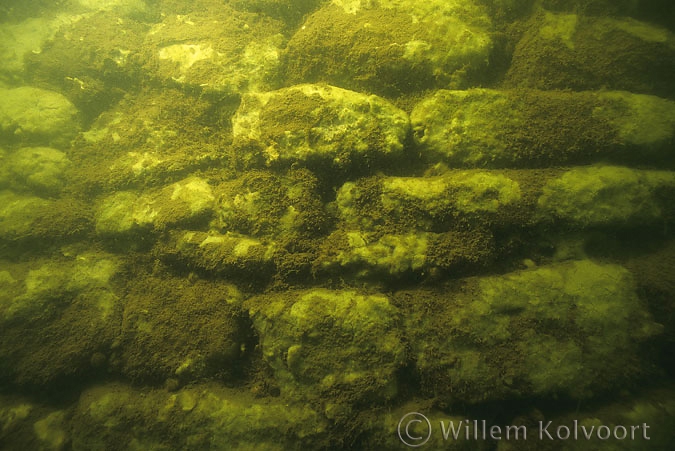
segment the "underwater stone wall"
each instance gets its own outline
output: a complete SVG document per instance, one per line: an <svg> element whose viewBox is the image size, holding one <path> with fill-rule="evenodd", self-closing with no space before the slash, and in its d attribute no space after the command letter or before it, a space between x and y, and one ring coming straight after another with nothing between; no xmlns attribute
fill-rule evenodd
<svg viewBox="0 0 675 451"><path fill-rule="evenodd" d="M431 449L542 449L534 431L539 420L587 426L649 424L652 441L620 441L621 449L668 449L675 441L673 366L668 353L673 346L675 283L675 98L674 31L651 21L660 2L436 0L228 1L72 1L30 14L24 7L11 9L0 29L8 39L0 45L0 320L0 448L59 450L120 449L402 449L398 421L409 412L422 412L432 421L483 421L528 427L532 438L518 443L470 436L448 441L437 430L426 445ZM615 449L616 440L546 442L550 449Z"/></svg>

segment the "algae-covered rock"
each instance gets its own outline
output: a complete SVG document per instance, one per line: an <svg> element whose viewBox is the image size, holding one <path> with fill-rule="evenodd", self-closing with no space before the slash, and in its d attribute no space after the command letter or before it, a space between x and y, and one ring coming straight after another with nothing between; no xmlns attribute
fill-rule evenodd
<svg viewBox="0 0 675 451"><path fill-rule="evenodd" d="M8 190L4 190L0 192L0 237L7 239L29 235L31 231L33 223L40 220L40 212L49 208L53 204L49 201L38 197L28 196L22 196Z"/></svg>
<svg viewBox="0 0 675 451"><path fill-rule="evenodd" d="M4 159L3 166L0 170L0 185L9 185L15 190L20 187L42 196L57 195L65 184L65 171L70 166L70 162L65 153L56 149L45 147L33 147L31 148L22 148L15 151Z"/></svg>
<svg viewBox="0 0 675 451"><path fill-rule="evenodd" d="M105 7L104 3L113 6L109 1L104 2L96 1L100 9L109 10L80 14L69 23L64 24L48 43L44 44L39 50L25 55L26 77L35 86L47 86L67 96L83 114L84 120L92 120L120 99L125 92L138 85L141 80L141 67L145 58L141 51L144 35L148 26L132 18L123 16L121 11L113 11Z"/></svg>
<svg viewBox="0 0 675 451"><path fill-rule="evenodd" d="M527 427L527 441L500 443L497 451L536 451L542 449L542 443L555 443L560 451L580 451L591 449L602 451L631 451L668 449L672 446L673 432L675 425L675 393L671 385L660 388L642 388L633 392L610 398L601 402L581 406L573 412L563 413L548 409L543 412L536 411L518 417L514 423ZM560 437L564 437L570 431L570 438L564 439L557 437L560 429Z"/></svg>
<svg viewBox="0 0 675 451"><path fill-rule="evenodd" d="M286 240L297 239L306 239L318 234L327 227L327 218L318 191L318 180L312 173L306 170L291 171L285 176L279 176L267 171L250 171L235 180L224 183L214 190L217 199L215 209L216 219L211 226L222 232L233 232L255 236L282 237Z"/></svg>
<svg viewBox="0 0 675 451"><path fill-rule="evenodd" d="M358 444L358 449L375 449L385 451L392 451L399 450L405 446L412 448L443 449L454 451L483 451L489 449L489 442L480 437L474 439L474 420L470 420L465 416L452 415L439 410L426 401L411 401L392 409L369 411L363 412L359 418L359 422L364 431ZM465 436L468 427L469 437ZM482 425L479 420L478 429ZM482 432L477 430L478 435Z"/></svg>
<svg viewBox="0 0 675 451"><path fill-rule="evenodd" d="M530 14L535 3L535 0L476 0L481 4L485 6L493 20L496 27L506 24L511 24L514 20L519 19Z"/></svg>
<svg viewBox="0 0 675 451"><path fill-rule="evenodd" d="M36 54L41 52L47 41L55 35L60 27L76 21L78 17L65 14L55 14L29 18L21 21L3 21L0 25L0 59L3 63L0 69L0 80L16 83L22 81L25 69L24 64L26 54ZM12 5L13 10L20 5ZM0 13L2 10L3 6L0 6Z"/></svg>
<svg viewBox="0 0 675 451"><path fill-rule="evenodd" d="M245 329L244 315L238 308L241 301L241 293L232 285L227 283L196 280L187 285L183 278L140 276L128 285L128 292L125 297L122 327L113 363L125 377L138 382L162 382L173 377L183 383L210 377L229 379L240 375L243 370L241 355L250 338Z"/></svg>
<svg viewBox="0 0 675 451"><path fill-rule="evenodd" d="M666 29L650 23L642 22L629 18L590 17L573 14L556 14L542 11L530 20L529 28L515 48L512 63L506 76L505 85L509 87L523 87L547 90L556 89L591 90L601 89L625 90L637 93L653 94L662 97L675 98L675 90L670 82L675 75L675 35Z"/></svg>
<svg viewBox="0 0 675 451"><path fill-rule="evenodd" d="M65 449L70 437L69 426L70 414L69 410L57 410L52 407L38 403L25 397L9 394L0 396L0 446L3 450L12 451L19 451L26 448L26 443L30 443L33 449L44 451L60 451Z"/></svg>
<svg viewBox="0 0 675 451"><path fill-rule="evenodd" d="M356 225L368 230L375 225L395 223L424 230L433 231L446 230L459 221L485 223L488 219L493 221L519 206L522 202L519 182L503 174L495 172L471 170L473 171L450 171L438 176L420 177L378 177L345 183L337 192L336 203L341 219L350 225Z"/></svg>
<svg viewBox="0 0 675 451"><path fill-rule="evenodd" d="M8 265L8 272L0 284L12 297L0 297L0 379L19 385L43 387L79 378L96 370L101 370L119 329L121 318L121 312L115 279L120 270L120 263L112 256L89 251L66 250L66 256L49 260L40 260Z"/></svg>
<svg viewBox="0 0 675 451"><path fill-rule="evenodd" d="M8 396L0 395L0 446L3 446L3 449L21 449L11 447L12 439L17 440L23 430L27 429L26 425L31 420L27 420L36 406L26 400L20 399L13 399Z"/></svg>
<svg viewBox="0 0 675 451"><path fill-rule="evenodd" d="M350 405L360 402L377 403L396 397L397 389L396 371L405 363L405 350L398 327L398 312L386 296L378 294L369 295L347 290L311 289L268 294L253 298L245 302L259 336L264 358L271 368L282 395L320 405L328 417L335 418L350 414Z"/></svg>
<svg viewBox="0 0 675 451"><path fill-rule="evenodd" d="M119 104L99 116L89 129L82 133L82 139L78 139L69 154L77 170L72 172L72 184L84 185L81 190L88 192L108 192L126 190L131 186L154 187L170 183L185 177L197 170L213 165L227 163L228 154L227 150L231 140L230 115L237 108L224 100L221 104L225 110L226 119L221 118L221 111L203 97L195 98L182 91L167 87L163 89L145 89L133 96L127 96Z"/></svg>
<svg viewBox="0 0 675 451"><path fill-rule="evenodd" d="M171 225L197 223L212 215L214 199L211 187L205 179L193 176L167 186L161 189L139 194L129 191L116 193L103 199L99 205L96 220L96 230L99 235L105 236L126 235L133 233L151 230L162 230Z"/></svg>
<svg viewBox="0 0 675 451"><path fill-rule="evenodd" d="M233 119L234 144L240 147L243 153L240 157L245 163L288 166L295 163L317 167L325 166L337 168L357 167L359 163L367 166L372 163L381 162L383 158L394 158L401 155L409 127L407 114L382 98L346 90L332 86L304 84L270 92L246 94Z"/></svg>
<svg viewBox="0 0 675 451"><path fill-rule="evenodd" d="M421 291L399 292L394 298L406 313L407 333L424 392L452 401L478 402L500 400L515 397L549 396L558 395L574 398L586 398L620 386L635 377L649 370L641 365L642 348L640 344L659 333L663 327L653 321L649 312L639 299L630 273L620 266L581 260L503 275L479 278L468 282L461 290L436 293Z"/></svg>
<svg viewBox="0 0 675 451"><path fill-rule="evenodd" d="M42 244L42 241L79 235L90 229L90 214L87 207L84 203L70 199L62 199L50 200L28 195L21 195L9 190L1 190L0 195L0 241L23 243L28 248Z"/></svg>
<svg viewBox="0 0 675 451"><path fill-rule="evenodd" d="M347 249L339 249L333 258L322 261L322 266L327 267L333 266L362 268L358 274L364 276L374 273L382 273L392 275L398 275L408 272L418 272L428 266L427 259L427 254L429 239L429 234L424 232L401 235L385 235L374 242L369 241L366 234L356 231L344 233L348 244Z"/></svg>
<svg viewBox="0 0 675 451"><path fill-rule="evenodd" d="M64 449L70 438L69 422L65 411L55 411L34 423L33 427L35 435L40 443L40 449L57 451Z"/></svg>
<svg viewBox="0 0 675 451"><path fill-rule="evenodd" d="M224 275L234 275L261 278L269 277L274 267L274 258L278 246L273 242L262 241L249 236L233 233L222 234L214 231L205 232L197 231L182 231L178 230L170 233L168 241L157 246L156 252L160 257L170 262L180 262L198 270Z"/></svg>
<svg viewBox="0 0 675 451"><path fill-rule="evenodd" d="M490 261L494 253L492 236L483 230L476 230L469 232L459 232L435 233L425 232L390 234L377 234L358 230L337 231L326 239L321 255L314 264L330 274L348 272L359 278L364 277L380 278L384 276L385 280L413 274L424 275L439 269L453 272L457 275L485 264Z"/></svg>
<svg viewBox="0 0 675 451"><path fill-rule="evenodd" d="M78 109L65 97L58 93L37 88L26 86L12 89L0 89L0 96L4 99L0 106L0 136L10 142L19 142L23 144L44 145L57 147L67 147L70 141L79 131Z"/></svg>
<svg viewBox="0 0 675 451"><path fill-rule="evenodd" d="M134 449L162 449L267 450L272 451L314 449L326 448L327 423L319 414L307 406L276 398L255 398L244 391L222 388L211 385L197 385L172 394L162 390L141 390L118 384L109 384L88 389L81 395L73 421L72 450L109 449L113 448Z"/></svg>
<svg viewBox="0 0 675 451"><path fill-rule="evenodd" d="M256 13L260 13L281 20L288 26L295 26L304 16L320 6L324 0L230 0L229 3L234 9Z"/></svg>
<svg viewBox="0 0 675 451"><path fill-rule="evenodd" d="M543 215L551 219L564 221L580 227L607 226L624 226L656 223L671 214L673 208L670 201L675 193L675 172L670 171L640 170L614 166L590 166L574 168L547 182L538 201L538 206Z"/></svg>
<svg viewBox="0 0 675 451"><path fill-rule="evenodd" d="M484 8L472 0L430 1L422 3L409 0L389 0L376 2L355 0L335 0L308 17L287 45L286 72L290 83L313 82L325 82L349 89L374 92L381 95L393 95L437 87L458 89L464 87L487 67L492 41L490 34L491 22Z"/></svg>
<svg viewBox="0 0 675 451"><path fill-rule="evenodd" d="M283 26L277 21L261 16L234 10L227 5L221 5L219 9L205 13L195 11L188 15L167 15L161 23L156 25L146 34L145 46L151 53L146 69L151 77L158 79L165 83L175 83L192 88L228 95L238 95L251 91L264 91L276 87L275 79L279 62L279 53L283 38L280 32Z"/></svg>
<svg viewBox="0 0 675 451"><path fill-rule="evenodd" d="M545 166L563 163L591 162L600 159L656 161L672 158L671 146L675 135L675 102L652 96L619 92L590 92L500 91L484 89L473 89L466 91L439 91L417 104L411 114L415 140L432 158L439 158L449 163L464 166Z"/></svg>

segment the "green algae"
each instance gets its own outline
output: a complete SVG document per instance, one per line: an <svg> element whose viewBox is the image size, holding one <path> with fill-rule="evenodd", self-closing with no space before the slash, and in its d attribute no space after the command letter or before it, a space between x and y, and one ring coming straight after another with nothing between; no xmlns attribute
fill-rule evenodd
<svg viewBox="0 0 675 451"><path fill-rule="evenodd" d="M351 414L352 405L359 402L392 399L397 393L395 374L405 361L405 351L397 326L399 315L386 296L362 294L352 290L340 291L316 289L278 294L272 298L268 295L250 299L247 303L255 328L262 336L262 354L271 367L282 394L303 400L320 407L330 419Z"/></svg>
<svg viewBox="0 0 675 451"><path fill-rule="evenodd" d="M483 418L534 425L543 416L565 422L574 409L583 425L647 421L667 428L672 417L669 348L672 343L672 199L673 100L670 89L671 31L638 20L637 2L554 1L475 0L416 2L406 0L317 2L284 0L156 2L141 8L136 0L117 0L61 23L61 30L3 69L2 92L29 91L27 107L6 114L0 130L0 448L87 449L396 449L402 445L396 431L399 419L409 411L423 411L432 421ZM511 442L446 441L435 435L428 446L456 449L512 449ZM644 393L659 386L661 403ZM79 1L78 14L96 6ZM603 16L607 13L633 14L635 18Z"/></svg>
<svg viewBox="0 0 675 451"><path fill-rule="evenodd" d="M661 332L661 326L653 321L637 297L633 280L624 268L587 261L578 261L501 276L480 278L460 291L444 294L420 293L436 314L432 317L425 317L423 308L410 300L420 297L404 291L397 300L407 313L408 332L417 344L413 350L424 389L453 402L482 402L507 397L524 397L556 394L574 398L587 398L608 385L625 383L639 365L624 367L625 362L639 360L639 349L636 343Z"/></svg>

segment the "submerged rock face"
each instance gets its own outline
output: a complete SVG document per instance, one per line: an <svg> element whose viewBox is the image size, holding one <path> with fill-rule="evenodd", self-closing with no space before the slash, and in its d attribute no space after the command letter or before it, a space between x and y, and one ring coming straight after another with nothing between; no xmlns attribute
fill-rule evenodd
<svg viewBox="0 0 675 451"><path fill-rule="evenodd" d="M208 182L197 177L191 177L162 188L140 196L132 192L120 192L103 199L100 205L96 219L96 229L98 234L103 236L123 235L146 230L161 230L169 226L179 224L188 224L202 220L213 214L214 197Z"/></svg>
<svg viewBox="0 0 675 451"><path fill-rule="evenodd" d="M181 448L185 449L198 448L245 450L255 449L274 450L301 450L311 444L323 443L325 439L327 423L316 411L305 405L297 404L291 405L271 399L260 399L239 391L211 385L199 385L170 394L163 390L143 391L120 384L109 384L91 388L83 393L75 411L76 428L71 432L74 450L141 447L146 449Z"/></svg>
<svg viewBox="0 0 675 451"><path fill-rule="evenodd" d="M291 83L322 81L350 89L371 91L383 95L396 95L435 87L454 88L464 87L487 66L492 43L490 32L491 22L484 9L472 0L432 1L422 3L404 0L397 0L376 2L335 0L308 17L303 25L289 41L286 57L286 75Z"/></svg>
<svg viewBox="0 0 675 451"><path fill-rule="evenodd" d="M398 313L387 297L380 295L365 295L352 290L340 291L317 289L291 292L274 296L263 296L246 301L254 324L260 336L263 355L273 370L276 382L284 395L318 404L330 419L352 414L350 406L354 403L391 399L397 392L395 374L405 361L405 351L398 326Z"/></svg>
<svg viewBox="0 0 675 451"><path fill-rule="evenodd" d="M521 87L550 90L560 89L591 90L601 89L624 90L675 99L675 88L667 81L675 77L675 35L667 29L630 18L589 17L575 14L558 14L543 12L534 16L528 24L528 30L517 44L505 82L507 87Z"/></svg>
<svg viewBox="0 0 675 451"><path fill-rule="evenodd" d="M27 144L60 147L66 147L79 130L78 111L68 99L59 93L26 86L12 89L0 89L0 95L3 99L0 109L0 135L5 141Z"/></svg>
<svg viewBox="0 0 675 451"><path fill-rule="evenodd" d="M433 425L427 449L487 450L580 448L586 441L557 443L445 437L451 420L471 431L474 419L531 427L543 418L589 426L651 422L654 441L594 441L596 449L667 447L672 442L675 300L675 100L672 83L672 31L644 21L666 0L185 0L72 0L50 4L57 17L37 9L35 20L11 23L43 0L0 6L10 20L1 23L0 114L0 449L264 450L401 449L404 432L423 437L425 422L400 423L408 412L423 413Z"/></svg>
<svg viewBox="0 0 675 451"><path fill-rule="evenodd" d="M146 276L137 278L139 283L131 287L125 298L121 329L117 347L110 364L131 380L142 381L154 380L158 383L174 380L179 384L214 376L225 379L233 379L242 371L242 352L250 338L243 326L247 324L238 306L241 302L241 294L235 286L226 283L202 281L186 286L182 278Z"/></svg>
<svg viewBox="0 0 675 451"><path fill-rule="evenodd" d="M557 178L548 181L538 202L539 208L554 220L562 220L579 227L592 227L611 225L629 225L658 223L673 214L672 205L668 202L663 202L663 198L671 198L675 192L675 174L671 171L648 171L632 170L624 167L604 166L593 166L589 167L572 169Z"/></svg>
<svg viewBox="0 0 675 451"><path fill-rule="evenodd" d="M3 158L7 163L0 170L0 187L11 187L25 190L41 196L57 196L67 181L65 174L71 163L64 152L48 147L31 147L29 148L22 148L15 151Z"/></svg>
<svg viewBox="0 0 675 451"><path fill-rule="evenodd" d="M164 83L176 83L182 86L234 96L251 91L267 90L275 86L282 34L279 22L231 9L228 5L222 5L219 9L206 13L194 13L187 15L171 15L149 30L145 39L145 46L153 53L147 57L148 62L146 69L151 77L160 79Z"/></svg>
<svg viewBox="0 0 675 451"><path fill-rule="evenodd" d="M636 160L657 162L671 157L671 146L675 133L675 102L657 97L623 92L566 92L530 90L502 91L483 89L473 89L465 91L439 91L417 104L411 114L411 121L416 142L431 154L430 159L439 159L453 165L488 167L548 166L557 164L586 163L600 160Z"/></svg>
<svg viewBox="0 0 675 451"><path fill-rule="evenodd" d="M79 380L95 371L100 371L114 339L119 330L120 318L120 298L115 279L120 269L120 261L111 255L82 252L70 257L62 257L61 261L47 260L32 266L20 263L4 266L8 269L0 274L0 326L3 332L0 336L0 380L28 387L61 385L68 380Z"/></svg>
<svg viewBox="0 0 675 451"><path fill-rule="evenodd" d="M614 386L619 386L639 368L640 350L639 343L661 333L662 327L654 321L638 297L632 277L623 267L582 260L499 276L479 278L460 292L449 294L403 292L398 294L405 306L408 334L422 382L422 390L453 401L482 402L509 397L523 397L560 395L575 398L586 398ZM432 302L435 315L429 317L420 306Z"/></svg>
<svg viewBox="0 0 675 451"><path fill-rule="evenodd" d="M286 167L295 163L314 168L318 167L353 168L400 156L409 128L407 114L380 97L355 92L328 85L303 84L270 92L249 94L243 97L241 105L233 118L233 130L234 144L242 149L244 163Z"/></svg>

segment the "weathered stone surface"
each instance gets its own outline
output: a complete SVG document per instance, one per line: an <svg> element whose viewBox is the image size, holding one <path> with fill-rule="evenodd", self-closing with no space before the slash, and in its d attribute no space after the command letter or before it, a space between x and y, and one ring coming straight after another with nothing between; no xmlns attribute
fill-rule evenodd
<svg viewBox="0 0 675 451"><path fill-rule="evenodd" d="M138 232L157 230L162 230L171 225L195 223L209 218L213 213L214 198L211 187L206 180L198 177L190 177L160 189L141 194L132 191L120 192L107 197L100 202L96 218L96 230L99 235L106 236L123 235Z"/></svg>
<svg viewBox="0 0 675 451"><path fill-rule="evenodd" d="M550 220L561 221L580 227L614 226L619 227L658 223L674 213L674 208L670 200L675 194L675 171L660 171L638 170L613 166L591 166L574 168L547 182L538 201L539 210Z"/></svg>
<svg viewBox="0 0 675 451"><path fill-rule="evenodd" d="M342 168L363 164L376 163L384 158L395 158L401 155L409 127L407 114L380 97L350 91L332 86L304 84L270 92L245 95L233 119L234 144L240 147L245 154L240 157L248 164L264 164L270 166L289 166L295 163L316 167L324 166Z"/></svg>
<svg viewBox="0 0 675 451"><path fill-rule="evenodd" d="M293 170L283 177L268 171L255 171L245 172L240 178L224 183L213 189L216 200L215 214L216 218L211 224L212 228L222 233L233 232L256 237L268 237L277 238L287 241L311 238L320 234L328 228L328 219L317 190L318 178L308 170Z"/></svg>
<svg viewBox="0 0 675 451"><path fill-rule="evenodd" d="M85 120L90 121L109 108L127 92L138 86L142 78L141 68L145 59L142 50L143 38L148 26L135 19L125 16L123 12L114 10L113 5L107 11L83 12L76 19L63 25L55 35L36 52L31 52L25 56L26 78L37 86L46 86L63 94L79 108ZM101 2L95 2L105 9Z"/></svg>
<svg viewBox="0 0 675 451"><path fill-rule="evenodd" d="M73 381L102 368L121 325L121 311L115 278L120 269L120 262L111 255L73 249L73 255L59 259L33 261L28 264L19 263L7 265L0 278L0 379L20 386L45 387L68 380Z"/></svg>
<svg viewBox="0 0 675 451"><path fill-rule="evenodd" d="M278 249L276 244L272 241L262 241L246 235L231 233L222 234L214 231L205 232L201 231L182 231L178 230L171 233L167 243L161 244L156 251L159 256L169 261L178 261L200 270L210 273L241 276L270 277L274 266L274 256Z"/></svg>
<svg viewBox="0 0 675 451"><path fill-rule="evenodd" d="M662 326L654 322L648 310L639 299L630 273L620 266L580 260L498 276L478 278L467 283L460 291L445 293L417 291L396 293L395 299L405 313L412 353L421 377L422 390L448 400L478 402L517 397L548 396L558 395L580 399L589 397L621 385L640 373L641 343L661 332Z"/></svg>
<svg viewBox="0 0 675 451"><path fill-rule="evenodd" d="M512 62L505 80L506 87L522 87L549 90L563 89L584 90L596 90L600 89L621 90L654 95L675 99L675 89L670 81L675 77L675 35L666 29L655 25L630 18L590 17L574 14L556 14L548 12L542 12L533 16L529 23L529 28L515 48Z"/></svg>
<svg viewBox="0 0 675 451"><path fill-rule="evenodd" d="M3 164L0 168L0 187L28 191L41 196L57 196L65 184L65 171L70 166L70 162L65 153L56 149L45 147L31 147L29 148L22 148L8 154L0 150L0 160Z"/></svg>
<svg viewBox="0 0 675 451"><path fill-rule="evenodd" d="M420 232L411 233L385 234L360 230L336 231L326 239L320 255L315 263L324 273L331 274L349 273L358 278L368 278L376 282L387 283L402 277L418 275L427 275L440 269L455 275L481 267L491 261L494 251L494 244L492 235L484 230L440 233Z"/></svg>
<svg viewBox="0 0 675 451"><path fill-rule="evenodd" d="M78 116L78 111L72 103L60 93L27 86L11 89L0 89L0 96L4 99L0 106L0 137L10 142L18 142L24 144L42 145L58 147L67 147L74 136L79 132L80 126Z"/></svg>
<svg viewBox="0 0 675 451"><path fill-rule="evenodd" d="M271 367L283 395L320 405L327 416L334 418L350 415L351 404L367 400L381 401L392 398L397 392L396 372L406 361L405 351L398 326L398 312L385 295L368 295L349 290L314 289L281 293L272 293L251 299L245 302L259 336L264 358Z"/></svg>
<svg viewBox="0 0 675 451"><path fill-rule="evenodd" d="M71 185L83 185L79 189L86 192L105 193L126 190L130 187L154 187L164 185L186 177L198 169L224 164L230 161L228 147L231 140L230 115L237 108L224 101L226 111L222 113L204 98L197 99L177 89L168 88L164 89L147 89L125 98L117 105L100 116L75 144L68 156L80 170L72 172Z"/></svg>
<svg viewBox="0 0 675 451"><path fill-rule="evenodd" d="M394 95L437 87L458 89L468 85L474 76L486 67L492 45L490 34L491 22L485 10L471 0L435 0L422 3L408 0L388 0L379 2L344 0L335 0L308 17L303 25L289 41L286 57L286 73L290 83L313 82L325 82L349 89L369 91L382 95Z"/></svg>
<svg viewBox="0 0 675 451"><path fill-rule="evenodd" d="M505 167L522 166L532 167L606 160L660 161L672 158L672 143L675 136L675 102L653 96L627 93L623 91L583 92L531 91L500 91L484 89L473 89L466 91L439 91L417 104L411 114L411 121L416 142L429 154L429 159L440 159L454 165L467 166Z"/></svg>
<svg viewBox="0 0 675 451"><path fill-rule="evenodd" d="M224 388L214 385L198 385L169 394L164 390L138 390L122 384L109 384L91 388L84 391L76 408L72 433L72 449L78 451L115 448L134 449L226 449L242 451L254 449L276 451L326 447L327 422L311 407L276 398L257 398L243 391Z"/></svg>
<svg viewBox="0 0 675 451"><path fill-rule="evenodd" d="M281 24L271 19L231 9L228 5L221 5L220 10L204 13L195 11L187 15L169 15L146 34L145 45L150 51L146 68L150 76L166 83L174 83L191 88L235 96L250 91L263 91L275 88L280 48L282 43Z"/></svg>
<svg viewBox="0 0 675 451"><path fill-rule="evenodd" d="M478 170L449 171L441 175L425 177L378 177L345 183L337 192L336 203L341 219L347 224L369 230L378 225L390 225L394 223L429 231L443 231L452 227L452 223L486 222L487 218L495 220L508 214L523 203L521 191L518 181L501 173Z"/></svg>
<svg viewBox="0 0 675 451"><path fill-rule="evenodd" d="M28 249L45 243L41 241L80 235L91 228L91 220L89 208L83 202L71 199L46 199L35 196L18 194L9 190L1 190L0 195L0 240L22 244Z"/></svg>
<svg viewBox="0 0 675 451"><path fill-rule="evenodd" d="M121 331L111 365L126 377L138 383L161 383L173 379L182 384L214 377L223 380L231 380L240 376L244 369L242 354L251 336L246 330L243 312L238 308L241 302L241 294L233 285L223 282L197 280L187 285L182 277L139 276L128 287L125 297Z"/></svg>

